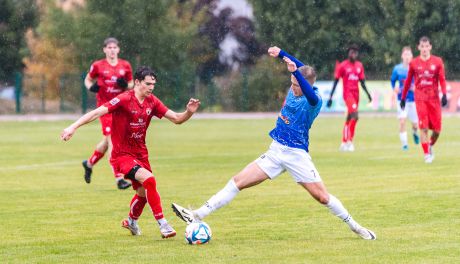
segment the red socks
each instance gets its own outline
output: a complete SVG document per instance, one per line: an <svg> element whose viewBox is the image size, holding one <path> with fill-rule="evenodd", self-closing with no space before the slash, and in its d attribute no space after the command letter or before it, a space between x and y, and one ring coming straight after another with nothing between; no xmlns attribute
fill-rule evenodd
<svg viewBox="0 0 460 264"><path fill-rule="evenodd" d="M146 180L142 184L145 189L147 202L151 208L155 218L157 220L164 218L162 210L162 208L160 196L156 189L156 181L154 177L151 177Z"/></svg>
<svg viewBox="0 0 460 264"><path fill-rule="evenodd" d="M147 199L144 197L139 196L136 194L135 194L131 201L130 206L130 208L129 217L134 220L138 220L138 219L142 213L146 203L147 203Z"/></svg>
<svg viewBox="0 0 460 264"><path fill-rule="evenodd" d="M429 154L429 143L421 143L422 148L425 155Z"/></svg>
<svg viewBox="0 0 460 264"><path fill-rule="evenodd" d="M346 121L344 125L343 132L342 142L347 142L349 139L349 121Z"/></svg>
<svg viewBox="0 0 460 264"><path fill-rule="evenodd" d="M349 140L352 141L353 141L354 136L355 132L355 128L357 123L357 120L355 119L351 119L349 122Z"/></svg>
<svg viewBox="0 0 460 264"><path fill-rule="evenodd" d="M357 123L357 120L355 119L350 119L350 120L345 122L343 130L343 133L342 142L353 141L354 136L355 132L355 128Z"/></svg>
<svg viewBox="0 0 460 264"><path fill-rule="evenodd" d="M88 163L89 162L91 166L95 165L104 155L105 154L100 152L96 150L95 150L91 157L88 159Z"/></svg>

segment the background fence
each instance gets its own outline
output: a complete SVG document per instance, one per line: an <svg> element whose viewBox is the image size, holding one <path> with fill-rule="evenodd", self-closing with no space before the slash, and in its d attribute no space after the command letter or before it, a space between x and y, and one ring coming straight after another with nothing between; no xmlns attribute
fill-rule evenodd
<svg viewBox="0 0 460 264"><path fill-rule="evenodd" d="M155 91L158 97L162 99L170 108L177 110L183 110L190 96L198 98L202 101L201 111L210 112L217 112L278 111L283 101L289 83L281 82L268 76L252 76L243 70L240 74L241 82L229 82L225 79L214 79L207 84L184 82L180 75L161 76ZM83 82L85 74L69 74L61 75L57 83L57 88L52 89L44 75L33 75L16 73L10 84L6 83L0 87L0 114L61 113L84 113L96 106L95 94L87 91ZM389 81L367 81L367 85L373 99L372 103L368 104L367 97L362 94L359 107L359 111L394 111L396 107L395 100ZM325 101L329 96L332 85L332 81L320 81L316 82L324 101L322 112L340 112L346 110L342 98L342 88L340 82L333 98L334 102L330 109L325 107ZM448 106L444 110L448 112L460 112L460 82L448 82ZM260 80L266 78L265 83L261 85Z"/></svg>

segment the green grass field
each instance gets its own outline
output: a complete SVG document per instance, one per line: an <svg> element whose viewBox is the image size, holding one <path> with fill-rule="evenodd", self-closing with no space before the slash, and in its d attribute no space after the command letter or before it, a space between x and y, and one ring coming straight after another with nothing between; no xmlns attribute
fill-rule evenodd
<svg viewBox="0 0 460 264"><path fill-rule="evenodd" d="M168 240L162 240L148 205L140 221L143 235L135 238L120 226L120 221L127 216L132 190L120 191L116 189L107 160L102 160L94 170L93 181L89 186L83 181L81 161L89 156L100 137L98 121L80 129L71 141L64 143L59 140L60 131L71 122L0 122L0 129L0 238L0 263L362 263L460 263L460 119L456 117L445 118L443 132L435 148L436 158L432 165L424 164L420 147L411 144L408 152L401 152L397 130L397 120L393 117L362 117L358 125L354 153L338 153L343 118L320 115L311 132L310 153L329 191L340 199L358 222L376 232L378 241L364 241L349 231L348 227L314 200L286 174L273 181L268 181L255 188L242 191L231 204L205 219L213 231L213 239L208 245L196 246L185 245L183 234L186 226L171 211L170 202L197 207L223 187L230 177L265 151L271 141L267 134L274 124L274 119L256 120L192 120L180 126L176 126L166 121L153 120L148 136L151 163L156 176L166 216L178 232L178 236Z"/></svg>

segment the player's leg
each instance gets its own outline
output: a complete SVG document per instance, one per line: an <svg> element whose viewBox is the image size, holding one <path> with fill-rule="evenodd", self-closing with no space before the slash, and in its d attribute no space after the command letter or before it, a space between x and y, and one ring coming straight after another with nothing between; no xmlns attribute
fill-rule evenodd
<svg viewBox="0 0 460 264"><path fill-rule="evenodd" d="M342 151L350 151L350 152L354 151L353 139L356 125L358 118L358 104L356 99L351 97L345 99L345 103L347 108L347 116L346 121L344 126L342 142L340 149Z"/></svg>
<svg viewBox="0 0 460 264"><path fill-rule="evenodd" d="M408 102L407 104L406 102L407 116L408 118L412 124L412 131L413 139L415 144L419 144L420 138L419 140L418 129L418 118L416 110L416 106L415 102Z"/></svg>
<svg viewBox="0 0 460 264"><path fill-rule="evenodd" d="M122 223L122 227L126 228L130 231L132 235L141 235L141 231L138 225L138 220L143 211L144 207L147 202L147 200L145 196L145 190L138 182L138 186L133 185L135 186L132 187L136 189L136 192L132 199L130 203L130 209L128 218L123 220Z"/></svg>
<svg viewBox="0 0 460 264"><path fill-rule="evenodd" d="M403 111L400 106L400 101L398 101L397 105L398 109L399 129L399 139L400 137L401 145L403 150L408 150L408 144L406 128L406 121L408 109L407 108L409 107L406 107Z"/></svg>
<svg viewBox="0 0 460 264"><path fill-rule="evenodd" d="M331 194L327 192L326 188L322 182L317 182L305 183L299 182L299 184L309 192L311 196L319 202L327 207L332 214L339 218L348 225L350 229L364 239L369 240L375 240L376 236L374 232L370 230L363 227L355 221L341 202L341 201Z"/></svg>
<svg viewBox="0 0 460 264"><path fill-rule="evenodd" d="M118 189L123 190L128 188L131 187L131 183L125 180L123 174L117 173L115 169L112 166L112 170L115 178L116 184ZM108 148L108 158L109 162L110 162L112 150L113 148L113 144L111 139L111 135L109 135L107 136Z"/></svg>
<svg viewBox="0 0 460 264"><path fill-rule="evenodd" d="M334 196L328 193L319 173L314 165L312 160L309 154L303 150L291 148L289 151L285 152L281 158L284 166L296 182L308 191L312 197L322 204L329 208L330 212L344 221L350 228L354 232L358 234L365 239L375 239L376 237L373 232L362 227L354 220L339 200Z"/></svg>
<svg viewBox="0 0 460 264"><path fill-rule="evenodd" d="M194 214L198 220L205 218L208 215L231 202L241 190L254 186L264 181L269 178L266 173L262 170L256 162L252 162L230 180L223 189L222 189L213 196L202 206L198 209L194 211Z"/></svg>
<svg viewBox="0 0 460 264"><path fill-rule="evenodd" d="M353 144L353 140L354 138L356 125L358 121L359 117L358 116L358 112L356 111L349 114L350 121L349 122L349 128L350 134L348 144L348 151L354 151L355 149Z"/></svg>
<svg viewBox="0 0 460 264"><path fill-rule="evenodd" d="M424 155L424 159L426 163L431 163L432 161L432 156L430 155L429 146L430 148L428 131L430 120L429 122L429 117L427 101L423 101L419 100L421 101L416 101L417 117L418 115L420 134L420 139L421 145Z"/></svg>
<svg viewBox="0 0 460 264"><path fill-rule="evenodd" d="M172 237L176 235L176 231L171 227L165 218L162 210L161 199L156 187L156 181L152 173L148 170L144 168L139 165L134 165L130 171L126 175L127 178L140 182L145 190L145 195L147 202L151 208L152 212L160 227L160 231L163 238L167 238Z"/></svg>
<svg viewBox="0 0 460 264"><path fill-rule="evenodd" d="M256 161L252 162L230 180L223 189L222 189L213 196L202 206L193 212L181 206L174 203L172 205L174 212L185 222L189 223L195 220L199 221L211 213L226 205L234 199L240 190L254 186L270 178L273 179L284 171L280 163L279 157L281 150L284 146L274 141L267 152L259 157Z"/></svg>
<svg viewBox="0 0 460 264"><path fill-rule="evenodd" d="M108 144L107 137L103 136L102 140L97 144L95 149L92 155L88 159L83 161L82 165L84 168L84 176L85 182L89 184L91 182L92 170L93 166L103 157L108 148Z"/></svg>

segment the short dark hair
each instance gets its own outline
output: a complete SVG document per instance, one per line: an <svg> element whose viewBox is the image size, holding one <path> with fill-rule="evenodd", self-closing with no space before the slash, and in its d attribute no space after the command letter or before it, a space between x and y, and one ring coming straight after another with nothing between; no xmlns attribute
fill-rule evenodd
<svg viewBox="0 0 460 264"><path fill-rule="evenodd" d="M108 37L110 38L106 38L103 43L105 48L108 44L113 43L117 45L119 44L117 43L119 43L117 39L113 37Z"/></svg>
<svg viewBox="0 0 460 264"><path fill-rule="evenodd" d="M146 76L150 76L155 79L157 79L157 75L156 74L150 67L146 66L141 66L139 67L138 67L134 75L134 79L137 80L141 81L145 79Z"/></svg>
<svg viewBox="0 0 460 264"><path fill-rule="evenodd" d="M419 43L423 42L427 42L431 44L431 43L430 39L426 36L422 36L419 40Z"/></svg>
<svg viewBox="0 0 460 264"><path fill-rule="evenodd" d="M357 52L359 52L359 46L357 44L353 43L354 44L350 44L347 49L348 53L350 50L353 50Z"/></svg>

